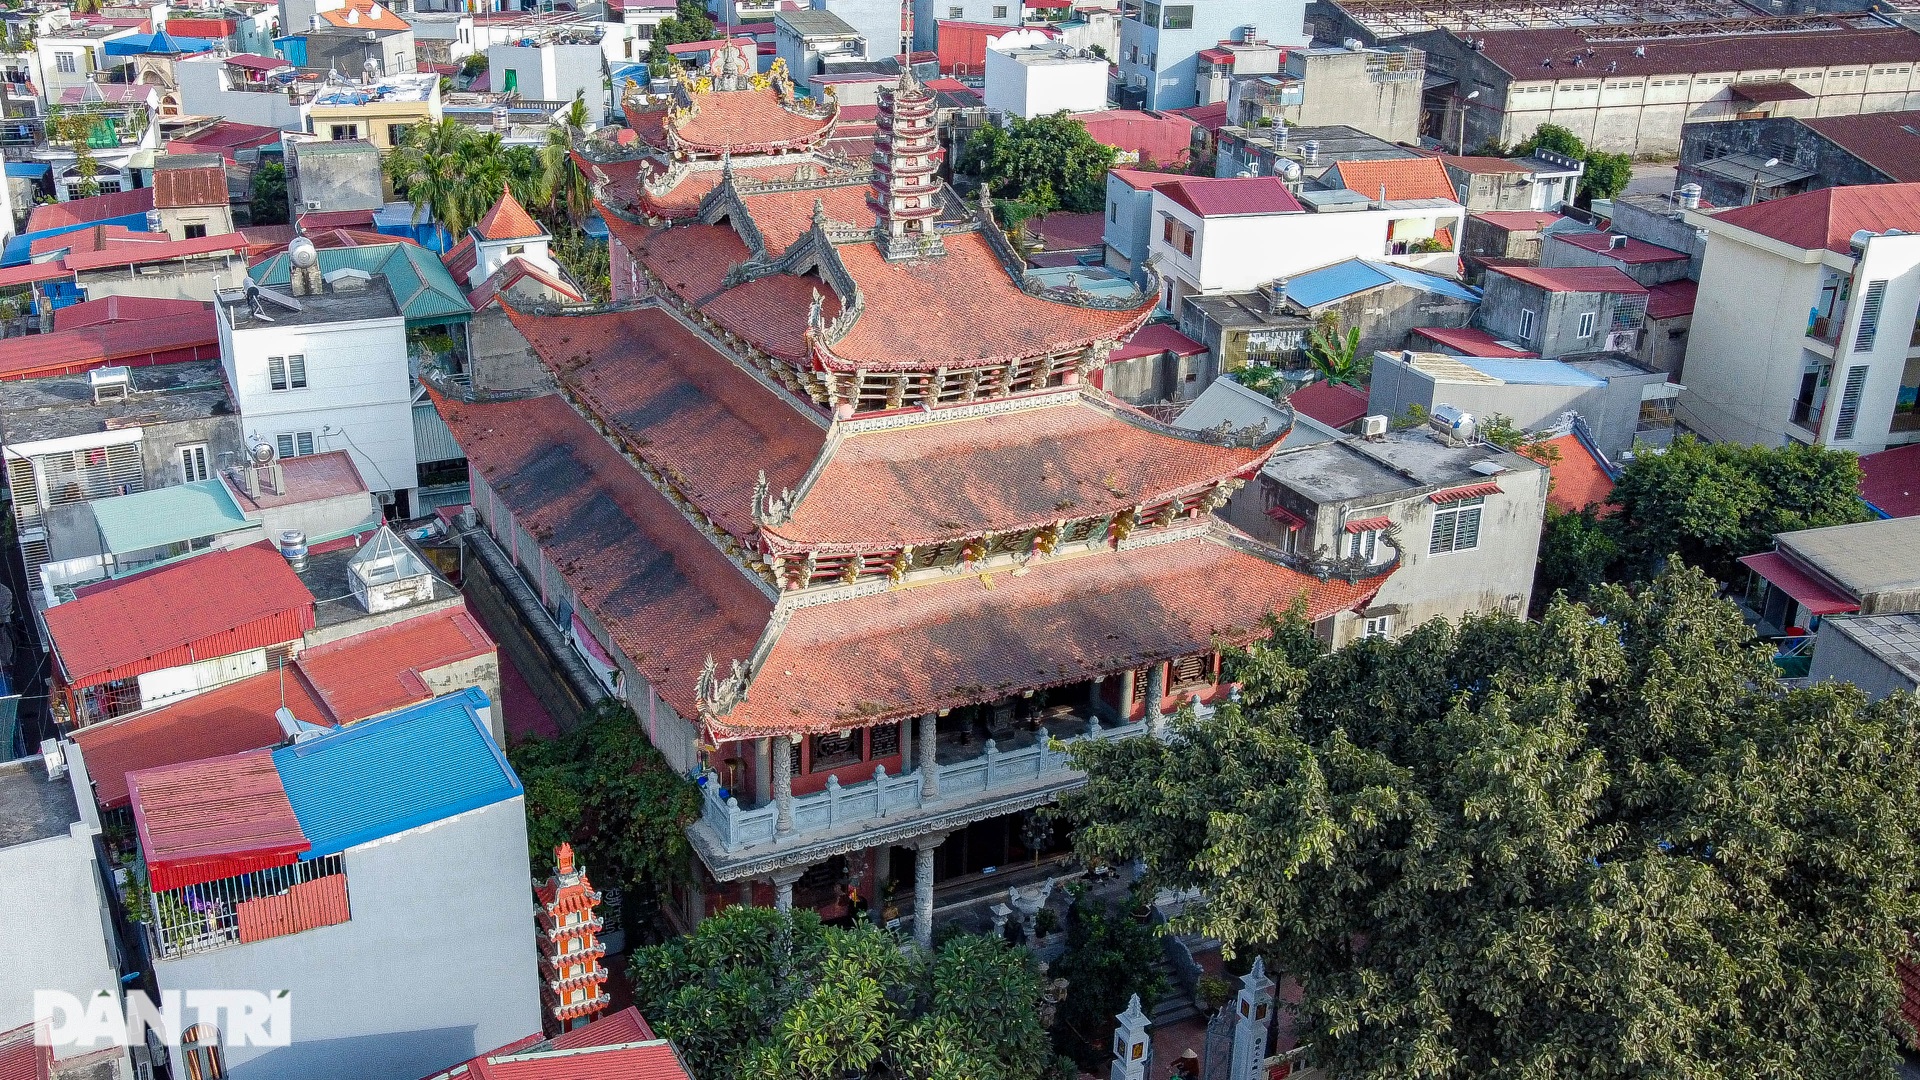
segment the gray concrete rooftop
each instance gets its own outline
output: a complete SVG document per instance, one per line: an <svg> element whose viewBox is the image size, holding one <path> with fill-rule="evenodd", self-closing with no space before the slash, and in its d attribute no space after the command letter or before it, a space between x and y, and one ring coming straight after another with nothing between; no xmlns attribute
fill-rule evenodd
<svg viewBox="0 0 1920 1080"><path fill-rule="evenodd" d="M1886 592L1920 589L1920 561L1913 553L1920 548L1920 517L1891 519L1779 534L1775 542L1798 560L1815 568L1859 598Z"/></svg>
<svg viewBox="0 0 1920 1080"><path fill-rule="evenodd" d="M1831 626L1835 631L1851 639L1863 649L1915 682L1920 684L1920 613L1903 613L1887 615L1863 616L1833 616L1825 619L1823 625Z"/></svg>
<svg viewBox="0 0 1920 1080"><path fill-rule="evenodd" d="M0 763L0 848L7 848L67 834L71 826L81 820L69 779L49 779L39 757Z"/></svg>
<svg viewBox="0 0 1920 1080"><path fill-rule="evenodd" d="M110 420L118 426L156 427L163 424L204 419L235 412L218 360L203 360L134 368L129 372L133 391L129 398L94 404L92 386L86 373L0 383L0 438L10 445L108 430Z"/></svg>
<svg viewBox="0 0 1920 1080"><path fill-rule="evenodd" d="M259 299L258 314L240 289L219 292L217 301L225 310L235 329L327 324L400 317L400 312L394 300L385 275L375 274L363 279L349 275L327 283L323 292L294 297L288 289L276 287L273 291L283 297L290 297L299 304L299 310L292 310L265 296Z"/></svg>

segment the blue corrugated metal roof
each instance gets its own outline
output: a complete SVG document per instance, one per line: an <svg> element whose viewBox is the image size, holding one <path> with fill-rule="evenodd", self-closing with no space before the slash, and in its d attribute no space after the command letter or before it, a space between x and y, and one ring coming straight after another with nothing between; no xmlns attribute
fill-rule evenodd
<svg viewBox="0 0 1920 1080"><path fill-rule="evenodd" d="M274 761L295 814L312 847L302 858L318 858L520 795L522 787L477 710L488 706L487 696L475 686L458 692L273 751Z"/></svg>
<svg viewBox="0 0 1920 1080"><path fill-rule="evenodd" d="M1306 307L1314 307L1389 283L1391 279L1378 269L1359 259L1350 259L1345 261L1291 277L1286 285L1286 294L1289 299Z"/></svg>
<svg viewBox="0 0 1920 1080"><path fill-rule="evenodd" d="M1497 359L1457 357L1458 362L1493 377L1512 384L1552 385L1576 387L1601 387L1607 385L1607 381L1553 360L1531 359Z"/></svg>
<svg viewBox="0 0 1920 1080"><path fill-rule="evenodd" d="M1418 270L1397 264L1370 262L1370 266L1403 284L1430 292L1472 302L1478 302L1481 298L1479 291L1451 278Z"/></svg>
<svg viewBox="0 0 1920 1080"><path fill-rule="evenodd" d="M5 162L5 175L9 178L36 179L44 177L50 173L51 167L50 163L44 162Z"/></svg>

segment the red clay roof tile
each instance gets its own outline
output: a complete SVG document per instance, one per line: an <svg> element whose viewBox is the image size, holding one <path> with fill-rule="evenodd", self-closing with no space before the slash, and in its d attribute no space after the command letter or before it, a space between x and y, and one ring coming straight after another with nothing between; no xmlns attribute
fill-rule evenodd
<svg viewBox="0 0 1920 1080"><path fill-rule="evenodd" d="M1402 159L1347 161L1337 163L1334 168L1342 187L1380 199L1383 188L1386 200L1437 199L1456 199L1456 191L1442 164L1434 158L1408 158Z"/></svg>
<svg viewBox="0 0 1920 1080"><path fill-rule="evenodd" d="M534 238L546 236L546 230L535 221L507 187L474 228L474 232L481 240L498 241Z"/></svg>
<svg viewBox="0 0 1920 1080"><path fill-rule="evenodd" d="M1578 435L1567 434L1548 441L1543 445L1557 452L1557 460L1546 460L1550 455L1524 449L1520 452L1547 464L1551 477L1548 499L1549 505L1564 512L1575 513L1590 506L1594 506L1599 517L1615 512L1617 508L1604 505L1604 501L1614 488L1614 481Z"/></svg>
<svg viewBox="0 0 1920 1080"><path fill-rule="evenodd" d="M829 135L836 117L813 117L795 113L782 106L771 90L716 91L695 95L693 113L673 127L673 134L688 147L711 152L756 150L762 152L812 145Z"/></svg>

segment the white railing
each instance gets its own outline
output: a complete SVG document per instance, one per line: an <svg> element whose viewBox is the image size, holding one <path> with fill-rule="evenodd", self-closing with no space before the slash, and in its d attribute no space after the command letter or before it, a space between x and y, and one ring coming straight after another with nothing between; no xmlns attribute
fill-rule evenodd
<svg viewBox="0 0 1920 1080"><path fill-rule="evenodd" d="M872 779L848 784L829 776L825 791L794 797L791 802L793 831L781 837L777 832L777 801L754 809L743 809L735 797L720 798L717 778L711 778L703 787L703 820L729 851L824 833L848 825L911 815L924 811L952 808L999 791L1027 787L1051 778L1067 782L1082 775L1070 766L1067 747L1078 741L1122 738L1146 732L1146 723L1094 729L1083 735L1041 740L1023 749L1003 752L989 739L981 756L935 767L940 797L930 801L923 796L921 771L892 777L883 766L875 766Z"/></svg>

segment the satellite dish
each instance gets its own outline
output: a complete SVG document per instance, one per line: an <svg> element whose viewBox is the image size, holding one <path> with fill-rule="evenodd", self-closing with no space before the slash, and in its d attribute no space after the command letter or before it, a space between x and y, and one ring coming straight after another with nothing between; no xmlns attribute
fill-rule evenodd
<svg viewBox="0 0 1920 1080"><path fill-rule="evenodd" d="M254 442L249 453L250 459L254 465L262 467L270 465L274 462L278 455L276 446L271 442L264 440Z"/></svg>
<svg viewBox="0 0 1920 1080"><path fill-rule="evenodd" d="M312 241L305 237L299 237L292 241L288 249L291 262L296 266L304 268L314 266L317 261L317 251Z"/></svg>

